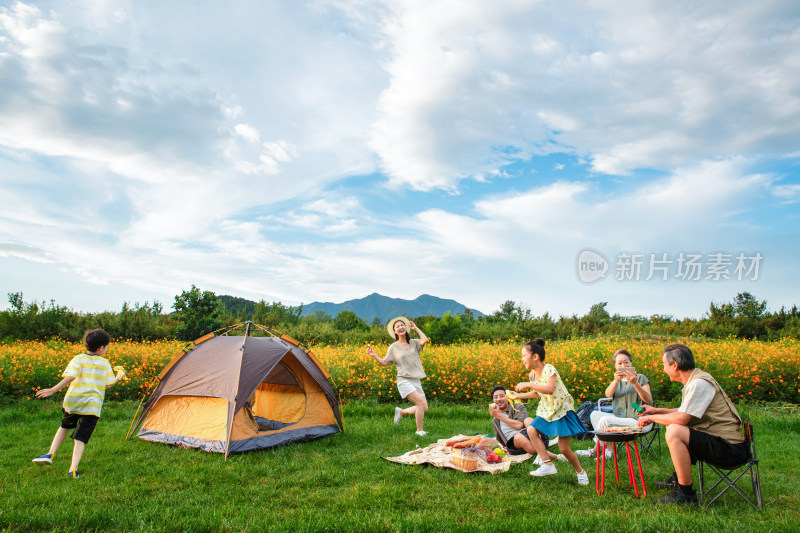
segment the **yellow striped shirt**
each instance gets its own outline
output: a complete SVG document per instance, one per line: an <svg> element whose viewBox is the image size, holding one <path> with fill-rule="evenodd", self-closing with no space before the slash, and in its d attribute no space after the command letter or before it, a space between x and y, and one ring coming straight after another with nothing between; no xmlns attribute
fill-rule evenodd
<svg viewBox="0 0 800 533"><path fill-rule="evenodd" d="M110 364L104 357L98 355L82 354L72 359L63 373L63 377L73 377L77 378L71 382L64 398L63 405L65 411L71 414L92 415L99 417L101 412L106 386L114 382L115 375Z"/></svg>

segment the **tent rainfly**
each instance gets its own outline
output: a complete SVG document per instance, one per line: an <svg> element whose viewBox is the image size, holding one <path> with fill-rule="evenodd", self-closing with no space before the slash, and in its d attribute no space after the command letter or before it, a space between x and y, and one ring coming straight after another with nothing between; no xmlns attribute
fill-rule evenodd
<svg viewBox="0 0 800 533"><path fill-rule="evenodd" d="M252 325L272 335L272 330L250 323L229 327L220 335L209 334L197 340L190 350L180 353L160 372L158 385L146 402L141 414L132 428L139 438L149 441L196 448L225 454L249 451L314 439L344 430L338 401L328 381L330 376L313 354L287 335L256 337L250 335ZM235 328L247 325L244 335L229 335Z"/></svg>

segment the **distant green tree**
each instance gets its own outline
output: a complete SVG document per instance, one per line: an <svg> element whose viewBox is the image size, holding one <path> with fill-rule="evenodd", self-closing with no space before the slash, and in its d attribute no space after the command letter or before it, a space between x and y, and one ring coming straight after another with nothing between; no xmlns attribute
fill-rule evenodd
<svg viewBox="0 0 800 533"><path fill-rule="evenodd" d="M189 341L194 340L223 326L227 313L224 303L216 297L215 293L208 291L201 291L193 284L189 291L184 291L176 297L173 306L178 324L175 329L174 334L177 339Z"/></svg>
<svg viewBox="0 0 800 533"><path fill-rule="evenodd" d="M343 310L338 313L334 319L334 327L340 331L350 331L356 329L367 329L366 326L363 322L353 311L347 310Z"/></svg>
<svg viewBox="0 0 800 533"><path fill-rule="evenodd" d="M429 330L428 335L436 344L448 344L456 342L463 339L466 333L463 326L460 315L454 316L448 311L441 317L433 321L427 326Z"/></svg>
<svg viewBox="0 0 800 533"><path fill-rule="evenodd" d="M473 312L470 308L465 307L462 313L458 315L460 317L461 321L465 328L469 328L473 325L475 321L475 317Z"/></svg>
<svg viewBox="0 0 800 533"><path fill-rule="evenodd" d="M429 314L413 318L413 321L417 327L423 330L423 332L428 332L432 326L439 318Z"/></svg>
<svg viewBox="0 0 800 533"><path fill-rule="evenodd" d="M0 338L4 337L28 340L44 339L58 337L73 341L81 339L88 322L86 317L64 306L57 305L54 300L40 304L35 301L26 303L21 292L7 294L11 309L0 313Z"/></svg>
<svg viewBox="0 0 800 533"><path fill-rule="evenodd" d="M164 336L165 330L162 326L163 308L160 302L154 300L152 307L147 301L141 306L137 301L132 308L126 301L118 315L118 321L121 331L118 337L123 338L128 338L134 340L153 340Z"/></svg>
<svg viewBox="0 0 800 533"><path fill-rule="evenodd" d="M734 313L737 318L744 318L754 320L759 320L763 318L766 310L767 304L766 300L758 301L750 292L743 292L736 295L734 299L733 306Z"/></svg>
<svg viewBox="0 0 800 533"><path fill-rule="evenodd" d="M237 317L237 321L243 321L251 318L255 307L255 302L239 297L227 295L217 296L224 304L228 313Z"/></svg>
<svg viewBox="0 0 800 533"><path fill-rule="evenodd" d="M742 337L751 339L756 337L763 338L767 336L767 330L765 320L765 315L767 304L766 300L758 301L750 292L744 292L736 294L733 304L734 312L738 329L738 335Z"/></svg>
<svg viewBox="0 0 800 533"><path fill-rule="evenodd" d="M518 327L519 335L523 340L532 340L538 337L546 339L555 339L555 328L556 324L552 319L548 313L544 313L541 317L537 317L524 320Z"/></svg>
<svg viewBox="0 0 800 533"><path fill-rule="evenodd" d="M264 325L273 328L280 326L288 326L295 325L300 321L302 313L302 305L296 308L287 306L279 302L275 301L271 304L266 303L264 299L255 304L253 315L253 321L258 324Z"/></svg>
<svg viewBox="0 0 800 533"><path fill-rule="evenodd" d="M518 306L515 302L511 300L507 300L502 304L498 310L494 312L493 316L505 322L514 321L516 317L517 313Z"/></svg>

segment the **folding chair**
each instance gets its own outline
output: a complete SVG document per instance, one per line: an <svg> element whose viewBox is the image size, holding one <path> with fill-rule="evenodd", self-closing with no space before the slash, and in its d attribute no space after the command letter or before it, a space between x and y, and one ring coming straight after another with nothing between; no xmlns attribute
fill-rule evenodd
<svg viewBox="0 0 800 533"><path fill-rule="evenodd" d="M719 467L703 461L698 461L699 492L701 505L710 506L724 493L733 488L751 507L761 509L763 505L758 468L758 463L752 425L749 419L743 419L742 427L746 442L750 451L750 458L742 464L731 467ZM751 480L753 496L752 500L736 482L749 472ZM704 464L720 478L711 488L707 487L704 479L705 473ZM723 482L725 483L706 505L706 500Z"/></svg>
<svg viewBox="0 0 800 533"><path fill-rule="evenodd" d="M662 448L660 435L661 429L660 425L654 423L652 429L649 431L640 435L637 440L642 450L647 452L654 457L660 457ZM657 451L655 450L657 445Z"/></svg>
<svg viewBox="0 0 800 533"><path fill-rule="evenodd" d="M660 457L662 448L661 440L660 436L661 432L661 425L654 423L652 429L648 432L641 435L638 440L642 449L654 457ZM657 407L657 405L654 401L653 407ZM656 443L657 445L657 453L656 450Z"/></svg>

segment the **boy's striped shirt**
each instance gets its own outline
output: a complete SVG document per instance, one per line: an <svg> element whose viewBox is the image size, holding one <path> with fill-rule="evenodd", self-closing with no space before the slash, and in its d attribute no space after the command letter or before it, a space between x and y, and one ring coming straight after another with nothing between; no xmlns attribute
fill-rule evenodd
<svg viewBox="0 0 800 533"><path fill-rule="evenodd" d="M104 357L98 355L82 354L72 359L63 373L63 377L71 376L76 378L70 385L64 398L63 405L65 411L71 414L92 415L99 417L101 412L106 386L115 381L115 375L110 364Z"/></svg>

